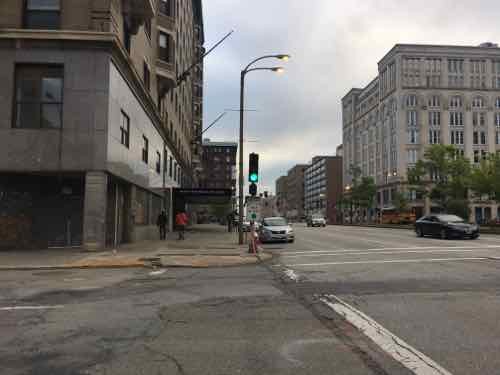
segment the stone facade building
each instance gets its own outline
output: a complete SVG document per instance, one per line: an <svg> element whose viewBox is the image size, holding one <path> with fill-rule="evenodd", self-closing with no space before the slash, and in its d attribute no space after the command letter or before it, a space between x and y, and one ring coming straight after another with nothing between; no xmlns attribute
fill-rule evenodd
<svg viewBox="0 0 500 375"><path fill-rule="evenodd" d="M157 237L155 220L164 203L169 210L169 188L191 185L196 177L193 172L193 150L200 144L202 83L203 73L201 63L195 72L181 80L177 79L196 59L203 50L203 25L201 0L27 0L1 0L0 8L0 111L3 115L0 119L0 226L10 225L9 238L0 238L0 245L13 248L23 238L23 247L82 246L93 249Z"/></svg>
<svg viewBox="0 0 500 375"><path fill-rule="evenodd" d="M427 147L432 144L452 144L476 165L488 154L500 150L500 49L496 44L486 43L479 46L409 45L395 45L378 64L378 76L364 88L352 88L342 100L343 118L343 173L345 186L351 184L350 165L358 166L364 175L373 177L378 187L377 200L378 208L390 207L395 193L404 188L407 172L423 155ZM495 203L472 200L472 220L481 221L498 217L500 213ZM433 209L429 200L424 201L413 191L407 193L418 216Z"/></svg>
<svg viewBox="0 0 500 375"><path fill-rule="evenodd" d="M319 214L326 218L329 224L336 224L338 220L337 206L342 196L343 191L342 168L342 157L338 156L317 156L312 159L312 162L305 171L304 178L304 191L305 215Z"/></svg>

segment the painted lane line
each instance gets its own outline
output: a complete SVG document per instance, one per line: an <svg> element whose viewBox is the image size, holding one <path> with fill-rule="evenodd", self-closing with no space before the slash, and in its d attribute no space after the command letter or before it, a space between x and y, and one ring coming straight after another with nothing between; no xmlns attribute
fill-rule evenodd
<svg viewBox="0 0 500 375"><path fill-rule="evenodd" d="M151 276L158 276L163 274L167 271L165 270L156 270L158 271L153 271L148 274Z"/></svg>
<svg viewBox="0 0 500 375"><path fill-rule="evenodd" d="M290 267L309 267L337 265L372 264L398 263L421 263L440 262L461 261L484 260L489 260L489 257L470 257L466 258L441 258L419 259L409 259L405 260L403 259L391 260L355 261L333 262L314 263L296 264L285 264L285 266Z"/></svg>
<svg viewBox="0 0 500 375"><path fill-rule="evenodd" d="M360 331L393 358L411 371L417 375L453 375L424 354L413 347L362 312L343 301L337 297L332 295L320 299L323 303L339 314L343 316L346 320Z"/></svg>
<svg viewBox="0 0 500 375"><path fill-rule="evenodd" d="M437 253L457 253L472 252L476 252L480 249L466 249L462 250L421 250L399 251L385 251L353 252L346 253L346 252L339 253L331 252L333 253L314 254L292 255L291 256L283 255L280 257L285 258L291 258L314 257L342 256L361 255L381 255L404 254L409 254L418 253L422 254Z"/></svg>
<svg viewBox="0 0 500 375"><path fill-rule="evenodd" d="M55 305L53 306L16 306L4 307L0 307L0 311L7 311L26 310L42 310L61 309L65 307L61 305Z"/></svg>
<svg viewBox="0 0 500 375"><path fill-rule="evenodd" d="M388 248L380 248L358 249L346 249L318 250L306 251L286 252L282 255L289 254L299 254L322 253L332 253L339 252L337 253L349 252L353 252L370 251L374 252L379 251L404 250L420 250L443 249L495 249L499 249L500 246L494 245L490 245L486 246L482 246L478 247L474 246L451 246L447 247L441 246L417 247L410 247Z"/></svg>

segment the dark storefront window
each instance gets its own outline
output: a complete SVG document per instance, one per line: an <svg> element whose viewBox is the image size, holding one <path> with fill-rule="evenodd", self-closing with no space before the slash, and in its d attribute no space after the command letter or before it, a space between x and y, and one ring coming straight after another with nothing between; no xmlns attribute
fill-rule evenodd
<svg viewBox="0 0 500 375"><path fill-rule="evenodd" d="M26 0L24 12L24 27L28 29L60 29L60 0Z"/></svg>
<svg viewBox="0 0 500 375"><path fill-rule="evenodd" d="M29 128L33 129L44 128L53 128L57 129L61 128L62 124L63 92L63 67L59 66L35 65L18 65L16 68L16 87L15 92L16 102L15 106L14 127L19 128Z"/></svg>

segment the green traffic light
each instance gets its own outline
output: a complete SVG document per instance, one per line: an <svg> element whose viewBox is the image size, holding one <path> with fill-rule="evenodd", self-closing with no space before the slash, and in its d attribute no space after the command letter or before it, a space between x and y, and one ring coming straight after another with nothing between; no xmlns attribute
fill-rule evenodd
<svg viewBox="0 0 500 375"><path fill-rule="evenodd" d="M250 173L250 181L256 183L254 182L258 182L258 175L256 173L252 173L251 175Z"/></svg>

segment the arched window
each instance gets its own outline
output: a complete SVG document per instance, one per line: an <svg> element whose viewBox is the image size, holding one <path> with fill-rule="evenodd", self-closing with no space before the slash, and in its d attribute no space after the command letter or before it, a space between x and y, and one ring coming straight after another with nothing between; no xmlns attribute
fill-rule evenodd
<svg viewBox="0 0 500 375"><path fill-rule="evenodd" d="M472 107L475 108L483 108L484 106L484 100L483 98L478 96L479 97L474 97L472 103Z"/></svg>
<svg viewBox="0 0 500 375"><path fill-rule="evenodd" d="M455 95L450 98L450 107L453 108L461 108L462 106L462 100L461 96Z"/></svg>

